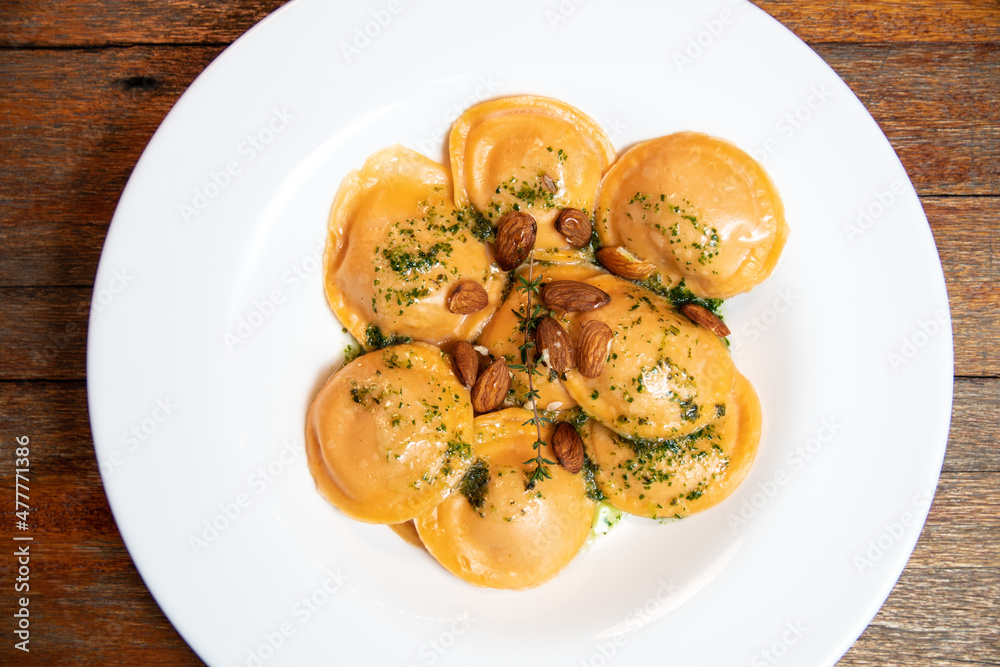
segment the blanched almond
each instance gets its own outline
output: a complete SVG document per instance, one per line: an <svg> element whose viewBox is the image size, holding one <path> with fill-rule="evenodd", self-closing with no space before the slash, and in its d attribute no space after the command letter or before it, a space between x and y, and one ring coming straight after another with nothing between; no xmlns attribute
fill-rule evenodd
<svg viewBox="0 0 1000 667"><path fill-rule="evenodd" d="M577 367L581 374L590 378L597 378L604 370L611 347L613 338L613 332L607 324L598 320L591 320L583 323L577 343Z"/></svg>

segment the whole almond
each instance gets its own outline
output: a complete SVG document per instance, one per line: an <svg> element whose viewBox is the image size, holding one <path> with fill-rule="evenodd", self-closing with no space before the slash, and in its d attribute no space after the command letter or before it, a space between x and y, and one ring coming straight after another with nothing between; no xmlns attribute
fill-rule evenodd
<svg viewBox="0 0 1000 667"><path fill-rule="evenodd" d="M643 280L655 271L655 266L641 260L624 248L619 246L608 246L597 251L596 255L601 264L610 272L620 277L630 280Z"/></svg>
<svg viewBox="0 0 1000 667"><path fill-rule="evenodd" d="M584 448L582 440L573 425L567 422L561 422L556 428L552 437L552 446L559 463L569 472L574 474L579 473L582 468L584 459Z"/></svg>
<svg viewBox="0 0 1000 667"><path fill-rule="evenodd" d="M488 305L489 299L487 292L480 284L474 281L469 280L458 283L453 289L448 299L448 308L452 313L465 315L480 311Z"/></svg>
<svg viewBox="0 0 1000 667"><path fill-rule="evenodd" d="M488 413L500 406L506 397L510 387L510 374L505 357L500 357L481 373L473 386L471 393L473 410L477 414Z"/></svg>
<svg viewBox="0 0 1000 667"><path fill-rule="evenodd" d="M574 352L571 338L558 321L548 316L539 319L535 332L535 344L540 353L548 352L548 367L560 374L572 369Z"/></svg>
<svg viewBox="0 0 1000 667"><path fill-rule="evenodd" d="M579 209L568 208L562 210L555 222L555 227L566 239L571 246L578 247L584 247L590 242L592 235L592 226L589 218L586 213Z"/></svg>
<svg viewBox="0 0 1000 667"><path fill-rule="evenodd" d="M552 310L567 312L579 312L595 310L609 303L610 297L606 292L588 284L569 280L557 280L542 285L540 289L540 297L545 306Z"/></svg>
<svg viewBox="0 0 1000 667"><path fill-rule="evenodd" d="M590 320L583 323L577 343L577 367L581 374L590 378L596 378L603 372L612 345L613 333L608 325L598 320Z"/></svg>
<svg viewBox="0 0 1000 667"><path fill-rule="evenodd" d="M480 355L468 341L457 341L452 348L452 358L454 371L457 378L465 387L469 388L473 387L479 374Z"/></svg>
<svg viewBox="0 0 1000 667"><path fill-rule="evenodd" d="M712 331L712 332L721 337L729 336L731 332L721 319L707 309L697 304L689 303L680 307L681 311L690 319L697 324Z"/></svg>
<svg viewBox="0 0 1000 667"><path fill-rule="evenodd" d="M510 271L518 266L527 258L535 243L537 232L537 223L531 215L521 212L509 212L501 218L497 225L496 239L494 246L497 263L505 271Z"/></svg>

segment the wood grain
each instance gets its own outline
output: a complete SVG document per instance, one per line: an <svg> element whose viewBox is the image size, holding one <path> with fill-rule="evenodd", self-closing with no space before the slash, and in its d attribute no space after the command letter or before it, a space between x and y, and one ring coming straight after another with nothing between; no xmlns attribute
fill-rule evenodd
<svg viewBox="0 0 1000 667"><path fill-rule="evenodd" d="M997 336L1000 331L1000 227L1000 197L960 198L924 198L922 202L937 243L939 254L945 273L952 313L956 374L962 376L1000 377L1000 347Z"/></svg>
<svg viewBox="0 0 1000 667"><path fill-rule="evenodd" d="M130 172L158 126L179 96L220 51L221 47L165 48L142 47L93 51L6 51L0 59L0 83L4 91L0 98L0 153L6 167L0 183L0 227L58 223L75 226L83 224L108 225ZM0 262L9 262L14 252L6 247L0 249Z"/></svg>
<svg viewBox="0 0 1000 667"><path fill-rule="evenodd" d="M1000 31L1000 14L996 0L967 0L943 3L935 0L872 0L867 2L851 1L832 3L813 3L794 0L755 0L755 4L776 18L803 40L811 44L836 42L849 43L941 42L946 43L995 42Z"/></svg>
<svg viewBox="0 0 1000 667"><path fill-rule="evenodd" d="M19 47L32 46L91 47L112 44L228 44L280 6L285 4L285 0L251 0L220 2L208 0L189 0L166 2L151 0L106 2L101 0L56 0L44 3L31 0L5 0L0 7L0 18L4 27L0 45Z"/></svg>
<svg viewBox="0 0 1000 667"><path fill-rule="evenodd" d="M817 46L816 50L857 94L888 137L920 195L1000 195L1000 104L1000 42L987 44L957 44L942 48L938 45L915 44L884 46L835 45Z"/></svg>
<svg viewBox="0 0 1000 667"><path fill-rule="evenodd" d="M117 531L98 474L86 410L85 367L86 326L96 264L117 200L140 153L177 98L222 48L284 2L280 0L54 0L3 0L0 6L0 324L0 446L19 434L32 437L33 515L39 568L32 613L40 631L32 636L32 652L13 663L26 665L87 664L197 665L202 663L162 615L137 573ZM1000 3L996 0L882 0L835 2L760 0L756 3L786 24L820 53L866 104L896 150L918 190L938 246L949 289L954 326L956 375L952 428L937 495L911 560L884 607L841 662L840 667L902 665L917 667L1000 666L1000 491L1000 260ZM12 496L12 459L0 456L0 489ZM0 539L10 540L11 511L0 505ZM0 617L13 613L13 596L0 596ZM11 559L0 559L0 581L10 581ZM0 644L0 663L7 664L10 650Z"/></svg>
<svg viewBox="0 0 1000 667"><path fill-rule="evenodd" d="M27 664L58 665L66 655L81 656L82 664L115 664L119 655L144 655L142 664L187 665L201 664L159 611L133 567L117 532L102 489L90 437L84 383L25 382L0 384L0 433L5 437L30 436L32 449L33 504L41 509L31 516L44 574L39 575L38 623L47 633ZM925 529L904 574L882 611L840 665L933 665L934 656L963 655L989 665L989 652L997 647L995 602L1000 581L1000 552L983 546L1000 544L1000 516L996 511L1000 481L994 435L999 423L1000 380L959 380L956 387L953 427L942 478ZM10 487L12 460L0 456L0 479ZM12 523L9 509L0 507L0 524L5 532ZM0 615L6 614L12 600L0 595ZM7 581L9 561L0 559L0 577ZM982 421L990 422L993 430L981 430Z"/></svg>
<svg viewBox="0 0 1000 667"><path fill-rule="evenodd" d="M6 0L0 8L4 31L0 46L47 46L78 47L141 43L166 44L229 43L262 18L285 3L281 0L245 0L241 2L190 1L165 3L148 0L112 3L95 0L60 0L43 4L27 0ZM821 4L796 0L758 0L754 2L809 43L844 42L993 42L1000 31L1000 21L995 0L967 0L949 3L945 12L941 3L930 0L851 2Z"/></svg>

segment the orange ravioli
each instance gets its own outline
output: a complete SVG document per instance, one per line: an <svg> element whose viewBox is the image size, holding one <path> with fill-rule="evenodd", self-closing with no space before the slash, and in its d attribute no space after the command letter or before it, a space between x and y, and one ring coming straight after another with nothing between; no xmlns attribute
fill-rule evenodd
<svg viewBox="0 0 1000 667"><path fill-rule="evenodd" d="M595 480L609 503L625 512L651 518L683 517L706 509L722 501L744 480L755 457L761 434L761 408L753 386L742 376L738 376L734 393L725 403L725 414L692 434L671 440L628 440L590 419L585 430L584 441L587 454L596 466Z"/></svg>
<svg viewBox="0 0 1000 667"><path fill-rule="evenodd" d="M517 288L515 282L515 287L480 336L478 343L483 346L495 357L505 356L509 366L521 364L520 347L525 340L516 312L524 313L527 302L526 294ZM534 277L542 276L544 281L557 280L584 280L604 272L590 264L582 263L582 255L577 252L562 251L545 255L552 261L561 260L566 263L546 263L535 268ZM539 394L537 402L540 409L553 411L570 409L578 405L563 386L560 377L541 364L542 375L534 377L534 387ZM527 376L524 371L514 370L512 381L513 400L519 405L527 403L528 387ZM525 266L515 273L527 279L528 272ZM568 332L569 319L561 318L561 323Z"/></svg>
<svg viewBox="0 0 1000 667"><path fill-rule="evenodd" d="M682 282L698 296L723 299L748 291L768 277L775 267L788 235L783 204L773 182L758 162L732 143L700 133L683 132L640 143L626 152L607 173L601 185L595 216L595 228L604 246L623 246L638 257L656 266L668 286Z"/></svg>
<svg viewBox="0 0 1000 667"><path fill-rule="evenodd" d="M459 209L471 205L495 224L507 211L518 210L530 213L538 223L536 249L569 247L564 238L554 227L555 219L562 208L578 208L592 213L600 179L615 157L614 149L605 133L595 121L570 105L550 98L529 96L503 98L483 103L468 109L454 124L449 141L449 150L455 185L455 201Z"/></svg>
<svg viewBox="0 0 1000 667"><path fill-rule="evenodd" d="M477 460L463 484L463 493L455 493L415 522L420 537L429 552L448 570L465 581L480 586L505 589L521 589L538 585L554 577L576 556L589 535L597 505L587 497L584 477L570 473L558 465L548 466L553 477L541 481L528 491L524 485L531 468L523 463L536 455L532 445L537 436L534 427L523 425L532 414L518 407L476 417L474 450ZM551 460L556 458L547 445L542 455ZM552 429L545 429L542 438L550 439ZM476 499L479 508L474 507L470 499Z"/></svg>
<svg viewBox="0 0 1000 667"><path fill-rule="evenodd" d="M424 513L445 499L469 466L473 415L469 391L453 375L449 359L441 350L424 342L390 347L361 356L337 372L317 395L307 415L306 442L309 468L322 495L351 518L372 523L402 523Z"/></svg>
<svg viewBox="0 0 1000 667"><path fill-rule="evenodd" d="M474 338L499 306L506 281L505 275L493 262L492 251L473 232L472 223L456 209L452 201L451 176L446 168L417 153L399 146L383 149L369 157L360 171L354 171L345 178L332 209L324 265L325 292L335 314L352 335L371 349L380 336L398 335L439 345L454 340ZM488 306L471 314L451 313L447 300L457 284L467 280L480 284L488 295Z"/></svg>
<svg viewBox="0 0 1000 667"><path fill-rule="evenodd" d="M596 310L576 314L570 336L577 341L582 324L595 319L609 325L614 337L606 365L597 378L586 377L576 369L569 371L563 385L586 413L623 436L644 438L675 438L694 432L714 419L717 405L724 404L732 392L736 370L725 344L714 333L693 323L677 311L666 300L645 288L611 275L601 275L585 281L611 295L609 304Z"/></svg>

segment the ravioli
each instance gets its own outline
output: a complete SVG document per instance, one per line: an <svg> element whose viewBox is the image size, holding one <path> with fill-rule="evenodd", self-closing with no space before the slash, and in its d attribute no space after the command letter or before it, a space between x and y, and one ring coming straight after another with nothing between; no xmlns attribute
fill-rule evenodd
<svg viewBox="0 0 1000 667"><path fill-rule="evenodd" d="M595 227L603 246L623 246L641 259L654 265L669 286L682 282L698 296L725 299L751 289L769 276L778 261L788 233L783 204L773 182L757 161L730 142L699 133L683 132L640 143L624 153L608 172L601 185L595 216Z"/></svg>
<svg viewBox="0 0 1000 667"><path fill-rule="evenodd" d="M537 586L558 574L578 553L589 535L597 505L586 496L585 481L581 475L574 475L557 465L549 466L552 476L527 489L525 483L529 468L524 462L536 456L531 444L538 438L534 427L523 424L531 417L531 413L518 407L476 417L474 449L476 460L466 480L464 492L451 495L435 508L415 521L418 533L428 551L450 572L472 584L500 589L519 589ZM551 460L556 458L547 444L542 454ZM548 441L552 429L544 429L542 438Z"/></svg>
<svg viewBox="0 0 1000 667"><path fill-rule="evenodd" d="M369 348L377 347L380 340L404 337L440 345L449 341L474 338L499 306L506 282L505 274L494 264L492 251L475 233L476 223L456 209L452 200L451 177L448 169L417 153L398 146L375 152L360 170L346 176L332 208L324 264L325 292L334 313L351 334ZM475 313L459 314L449 311L448 298L455 286L468 279L481 285L488 295L488 305Z"/></svg>
<svg viewBox="0 0 1000 667"><path fill-rule="evenodd" d="M517 96L488 101L468 109L454 124L449 140L449 151L455 186L455 201L459 209L471 205L493 223L512 210L529 212L539 224L535 248L564 248L570 246L553 225L562 208L577 208L592 213L600 180L616 156L614 149L605 133L595 121L574 107L554 99L531 96Z"/></svg>
<svg viewBox="0 0 1000 667"><path fill-rule="evenodd" d="M744 480L755 457L761 434L761 412L759 402L751 383L738 374L734 394L725 403L725 413L706 425L688 435L667 440L626 439L591 419L584 433L585 449L595 468L594 480L609 503L625 512L651 518L680 518L711 507L725 498Z"/></svg>
<svg viewBox="0 0 1000 667"><path fill-rule="evenodd" d="M389 347L363 355L338 371L319 392L307 415L306 442L309 468L322 495L351 518L372 523L402 523L423 514L443 500L469 467L473 429L470 392L455 379L448 357L439 349L423 342Z"/></svg>
<svg viewBox="0 0 1000 667"><path fill-rule="evenodd" d="M622 435L643 438L673 438L693 432L713 419L717 410L731 394L736 374L735 366L722 340L712 332L693 323L671 306L666 300L645 288L611 275L603 275L585 281L611 295L609 304L594 311L577 314L570 334L576 339L583 322L596 319L608 325L615 335L604 371L596 378L588 378L575 369L568 372L564 384L568 392L586 413Z"/></svg>
<svg viewBox="0 0 1000 667"><path fill-rule="evenodd" d="M520 349L525 340L517 313L524 313L527 299L524 292L515 288L510 293L499 310L483 331L478 342L495 357L505 356L509 365L521 364ZM581 262L583 255L578 252L562 252L546 254L550 260L560 260L537 267L532 274L534 278L541 277L543 281L560 280L574 280L581 281L604 272L594 266ZM539 395L537 401L540 408L547 410L567 410L576 406L576 402L565 389L558 374L541 365L539 369L543 373L534 377L533 385ZM528 402L528 384L526 372L519 370L513 370L511 399L519 406ZM527 279L528 271L523 267L516 275ZM569 320L563 317L560 322L568 331Z"/></svg>

